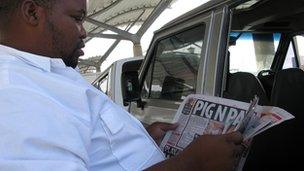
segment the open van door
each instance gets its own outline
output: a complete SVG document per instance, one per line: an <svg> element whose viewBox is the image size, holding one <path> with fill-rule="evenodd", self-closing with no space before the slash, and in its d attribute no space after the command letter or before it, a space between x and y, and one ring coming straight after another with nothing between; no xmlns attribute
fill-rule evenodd
<svg viewBox="0 0 304 171"><path fill-rule="evenodd" d="M214 76L206 77L206 73L213 72L206 68L207 63L216 61L216 59L210 60L207 58L211 55L222 55L217 52L218 47L226 43L219 40L222 37L217 34L226 28L229 18L228 11L226 5L212 10L206 10L205 12L189 14L185 15L190 17L184 17L183 20L177 20L170 23L158 32L156 32L139 75L141 93L140 102L133 102L130 108L130 112L143 122L147 124L150 124L156 121L171 122L178 107L187 95L195 93L203 93L212 94L216 91L211 84L215 84ZM204 84L206 79L212 80L205 89ZM210 50L211 45L216 50ZM218 70L213 67L213 71Z"/></svg>

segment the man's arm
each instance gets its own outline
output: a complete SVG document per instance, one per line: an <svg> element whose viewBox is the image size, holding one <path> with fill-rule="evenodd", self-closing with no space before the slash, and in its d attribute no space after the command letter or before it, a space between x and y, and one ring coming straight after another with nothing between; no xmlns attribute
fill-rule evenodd
<svg viewBox="0 0 304 171"><path fill-rule="evenodd" d="M158 170L156 171L169 170L202 170L206 171L208 170L215 171L233 170L236 165L237 160L242 151L242 145L241 147L242 140L242 136L238 133L232 133L224 135L204 135L199 137L195 140L183 151L178 155L162 162L158 163L151 167L146 170L151 171Z"/></svg>

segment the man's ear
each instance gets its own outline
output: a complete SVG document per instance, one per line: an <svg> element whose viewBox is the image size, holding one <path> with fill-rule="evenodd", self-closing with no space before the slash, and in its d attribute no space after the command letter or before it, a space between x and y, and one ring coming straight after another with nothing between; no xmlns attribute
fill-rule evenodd
<svg viewBox="0 0 304 171"><path fill-rule="evenodd" d="M39 23L43 10L44 9L32 0L23 0L23 1L20 7L21 13L21 14L23 18L26 23L31 25L33 26L37 26Z"/></svg>

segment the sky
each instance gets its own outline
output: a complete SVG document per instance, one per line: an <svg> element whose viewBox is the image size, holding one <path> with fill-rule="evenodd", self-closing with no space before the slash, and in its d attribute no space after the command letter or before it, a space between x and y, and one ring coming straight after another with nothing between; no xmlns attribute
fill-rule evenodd
<svg viewBox="0 0 304 171"><path fill-rule="evenodd" d="M142 49L144 54L147 50L151 41L153 36L153 32L160 28L165 24L177 17L204 3L209 0L177 0L171 7L165 10L155 21L143 36L141 40ZM105 70L109 66L117 60L125 58L132 57L133 55L133 43L129 41L121 41L121 42L105 61L103 63L101 67L101 71ZM86 47L83 49L85 54L82 58L84 59L86 58L103 55L114 40L109 39L95 38L86 43Z"/></svg>

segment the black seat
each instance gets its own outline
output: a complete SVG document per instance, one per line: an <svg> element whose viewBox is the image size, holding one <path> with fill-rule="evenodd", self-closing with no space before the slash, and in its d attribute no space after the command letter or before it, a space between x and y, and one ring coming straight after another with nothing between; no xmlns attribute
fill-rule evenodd
<svg viewBox="0 0 304 171"><path fill-rule="evenodd" d="M291 68L293 69L288 69L278 72L275 78L273 89L272 88L271 102L273 106L277 106L284 109L294 115L296 118L285 122L270 129L255 137L250 154L249 154L245 165L244 170L286 170L284 169L292 170L296 168L304 168L301 160L304 150L304 139L303 135L304 125L303 115L304 109L302 106L304 101L304 72L299 69Z"/></svg>
<svg viewBox="0 0 304 171"><path fill-rule="evenodd" d="M238 73L228 74L227 83L226 89L223 95L226 98L237 100L245 102L250 102L254 97L256 94L259 98L259 104L265 105L270 103L267 97L264 89L262 85L259 81L253 74L245 72L236 72Z"/></svg>
<svg viewBox="0 0 304 171"><path fill-rule="evenodd" d="M276 72L271 70L263 70L258 73L257 77L263 86L265 90L267 97L270 99L273 86L275 76Z"/></svg>
<svg viewBox="0 0 304 171"><path fill-rule="evenodd" d="M183 91L184 88L183 83L186 81L180 78L176 78L171 76L166 76L163 83L160 97L161 99L172 100L177 100L175 101L181 100L181 98Z"/></svg>

